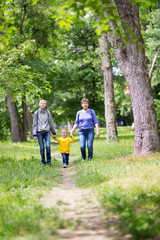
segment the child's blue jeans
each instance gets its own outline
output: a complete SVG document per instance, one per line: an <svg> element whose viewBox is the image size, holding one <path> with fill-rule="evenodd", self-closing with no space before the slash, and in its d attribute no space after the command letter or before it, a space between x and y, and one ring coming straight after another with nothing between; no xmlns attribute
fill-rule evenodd
<svg viewBox="0 0 160 240"><path fill-rule="evenodd" d="M63 162L63 165L69 165L69 154L65 153L61 153Z"/></svg>
<svg viewBox="0 0 160 240"><path fill-rule="evenodd" d="M88 156L88 160L91 160L93 157L93 145L94 135L95 137L94 128L93 130L85 129L81 129L83 130L79 130L78 136L79 134L80 147L83 160L84 159L86 159L86 142L87 140Z"/></svg>
<svg viewBox="0 0 160 240"><path fill-rule="evenodd" d="M44 165L46 163L45 158L45 149L46 146L46 155L47 163L50 163L51 162L51 158L50 143L50 132L43 133L39 132L37 133L39 145L40 147L41 161ZM44 148L44 141L45 143L45 147Z"/></svg>

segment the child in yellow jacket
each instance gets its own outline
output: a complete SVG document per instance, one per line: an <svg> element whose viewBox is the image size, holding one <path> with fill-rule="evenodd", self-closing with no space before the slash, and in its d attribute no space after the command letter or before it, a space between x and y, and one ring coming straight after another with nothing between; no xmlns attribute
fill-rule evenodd
<svg viewBox="0 0 160 240"><path fill-rule="evenodd" d="M68 138L67 136L68 134L66 129L62 129L61 132L61 137L59 138L55 137L57 138L54 138L55 140L59 142L59 152L61 153L63 162L63 167L66 168L66 166L70 165L69 164L69 159L70 147L70 143L74 141L74 139L73 134L71 138Z"/></svg>

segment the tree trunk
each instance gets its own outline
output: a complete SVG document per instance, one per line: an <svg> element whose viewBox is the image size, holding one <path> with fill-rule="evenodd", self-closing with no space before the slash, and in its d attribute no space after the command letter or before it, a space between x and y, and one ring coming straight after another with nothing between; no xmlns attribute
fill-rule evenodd
<svg viewBox="0 0 160 240"><path fill-rule="evenodd" d="M19 130L18 125L18 121L17 117L16 112L15 102L14 101L10 101L12 100L12 96L8 96L7 99L8 106L10 118L11 123L12 139L13 142L19 142L20 140Z"/></svg>
<svg viewBox="0 0 160 240"><path fill-rule="evenodd" d="M22 105L23 112L23 116L22 131L23 131L22 136L22 141L27 141L27 111L26 98L27 97L23 96Z"/></svg>
<svg viewBox="0 0 160 240"><path fill-rule="evenodd" d="M26 112L27 121L27 125L29 129L30 133L30 137L33 138L32 128L33 122L30 112L26 103L26 108L27 114Z"/></svg>
<svg viewBox="0 0 160 240"><path fill-rule="evenodd" d="M105 115L106 123L107 137L107 141L112 140L118 140L118 136L117 132L115 115L116 111L116 108L114 96L114 86L113 75L111 59L108 42L107 36L106 34L102 34L100 38L99 37L100 52L102 64L102 69L104 78L104 82L105 102Z"/></svg>
<svg viewBox="0 0 160 240"><path fill-rule="evenodd" d="M149 77L149 70L147 66L143 40L140 27L139 14L139 10L136 5L132 5L130 1L126 0L115 0L115 1L124 31L125 33L127 30L127 26L133 29L134 36L136 36L138 40L135 43L132 39L133 35L130 34L128 37L129 43L125 45L121 37L117 37L113 33L111 37L111 42L113 47L119 64L127 81L131 94L131 98L133 110L135 130L134 154L143 153L148 153L160 150L160 140L159 135L157 118L153 99ZM110 26L113 30L117 23L109 21Z"/></svg>
<svg viewBox="0 0 160 240"><path fill-rule="evenodd" d="M25 96L23 96L22 103L22 117L18 111L19 110L17 108L15 104L15 108L18 121L18 125L20 140L20 142L24 142L27 141L27 108L25 100Z"/></svg>

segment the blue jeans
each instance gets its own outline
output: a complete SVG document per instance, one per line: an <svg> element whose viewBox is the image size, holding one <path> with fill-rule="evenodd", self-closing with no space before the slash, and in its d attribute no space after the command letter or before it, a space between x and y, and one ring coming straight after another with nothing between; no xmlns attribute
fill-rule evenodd
<svg viewBox="0 0 160 240"><path fill-rule="evenodd" d="M45 157L45 149L46 146L46 153L47 163L50 163L51 162L51 158L50 143L50 132L43 133L39 132L37 133L39 145L40 147L41 161L42 163L46 164ZM44 141L45 143L45 147L44 148Z"/></svg>
<svg viewBox="0 0 160 240"><path fill-rule="evenodd" d="M69 154L65 153L61 153L63 162L63 165L69 165Z"/></svg>
<svg viewBox="0 0 160 240"><path fill-rule="evenodd" d="M93 130L83 129L84 130L79 130L78 136L79 134L80 148L83 160L84 159L86 159L86 142L87 140L88 156L88 160L91 160L93 157L93 145L94 135L95 137L94 128Z"/></svg>

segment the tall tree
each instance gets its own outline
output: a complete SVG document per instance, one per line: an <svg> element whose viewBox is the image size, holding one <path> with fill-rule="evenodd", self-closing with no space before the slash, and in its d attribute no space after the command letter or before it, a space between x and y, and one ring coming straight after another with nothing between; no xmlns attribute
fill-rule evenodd
<svg viewBox="0 0 160 240"><path fill-rule="evenodd" d="M107 34L101 34L101 36L99 38L100 52L102 63L102 69L104 78L104 82L105 102L105 115L106 123L107 137L107 141L112 140L117 140L118 138L116 123L116 118L115 120L116 112L116 108L114 94L114 87L113 72L111 60L111 56L109 50L109 46Z"/></svg>
<svg viewBox="0 0 160 240"><path fill-rule="evenodd" d="M10 117L11 125L12 137L12 141L15 142L19 142L20 140L19 130L18 125L18 121L17 117L16 110L15 102L13 100L12 102L12 97L11 95L7 97L8 106Z"/></svg>
<svg viewBox="0 0 160 240"><path fill-rule="evenodd" d="M129 88L131 92L131 98L134 118L135 128L135 136L134 153L136 154L147 153L160 150L160 139L159 135L157 117L156 115L151 86L149 79L149 71L147 63L146 58L144 47L144 42L142 36L139 15L139 8L136 4L145 4L145 1L140 2L137 0L127 0L93 1L88 0L88 1L79 0L80 4L80 10L78 10L78 2L72 1L71 5L74 10L82 12L84 16L85 9L89 9L93 10L97 17L102 18L101 25L105 27L109 32L109 36L118 62L127 81ZM146 4L148 7L149 3L149 0ZM156 2L154 0L154 5ZM99 25L99 22L96 24Z"/></svg>
<svg viewBox="0 0 160 240"><path fill-rule="evenodd" d="M11 114L17 115L18 124L14 124L18 128L16 132L19 132L19 141L27 141L27 125L30 126L31 131L31 124L28 112L27 99L26 99L28 92L30 95L33 89L36 96L38 88L41 92L43 87L41 83L46 83L46 90L49 85L46 80L45 82L45 77L43 77L32 69L31 65L38 50L42 47L47 47L49 44L49 38L53 37L54 27L54 21L52 18L53 11L50 9L51 5L49 0L44 3L43 1L34 1L34 5L31 0L22 1L24 0L20 0L16 1L9 1L3 9L4 13L4 17L2 21L7 22L8 16L8 12L11 12L12 23L16 26L17 31L11 36L8 47L3 51L2 58L0 62L1 71L2 87L6 85L5 80L9 84L8 88L10 88L8 92L12 92L12 95L14 103L9 105L10 109L13 108L12 111L9 111L10 115L10 119L15 120L15 119ZM21 106L20 113L17 105L20 100L21 96ZM32 43L34 46L31 47ZM10 96L8 95L8 96L10 100Z"/></svg>
<svg viewBox="0 0 160 240"><path fill-rule="evenodd" d="M144 47L144 42L142 37L139 16L139 11L138 7L127 0L115 0L115 2L121 22L123 27L124 33L127 33L129 28L133 31L133 34L127 35L128 45L124 44L124 42L121 36L117 36L114 34L110 35L111 42L115 52L116 57L126 79L131 93L131 97L134 117L135 131L135 136L134 153L146 153L160 150L160 140L159 135L157 118L155 110L151 87L149 76L149 71L146 59ZM109 24L112 29L118 28L116 22L108 19ZM136 41L133 41L135 37Z"/></svg>

